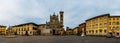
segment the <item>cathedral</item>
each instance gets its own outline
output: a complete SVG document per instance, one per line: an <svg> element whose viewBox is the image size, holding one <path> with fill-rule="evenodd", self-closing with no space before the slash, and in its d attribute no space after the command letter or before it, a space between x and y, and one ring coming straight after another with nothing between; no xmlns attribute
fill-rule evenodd
<svg viewBox="0 0 120 43"><path fill-rule="evenodd" d="M64 27L63 23L64 11L60 11L59 13L60 17L59 16L55 14L55 11L52 16L51 14L50 17L50 21L48 22L46 22L46 29L51 29L52 31L50 32L54 35L59 35L57 34L62 35L64 32L64 28L62 27ZM60 18L60 19L59 20L59 18Z"/></svg>

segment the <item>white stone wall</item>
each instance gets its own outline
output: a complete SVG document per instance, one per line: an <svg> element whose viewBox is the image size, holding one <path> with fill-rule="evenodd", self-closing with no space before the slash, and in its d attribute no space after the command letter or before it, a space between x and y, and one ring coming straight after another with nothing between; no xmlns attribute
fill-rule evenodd
<svg viewBox="0 0 120 43"><path fill-rule="evenodd" d="M41 35L51 35L51 29L42 29L41 31Z"/></svg>

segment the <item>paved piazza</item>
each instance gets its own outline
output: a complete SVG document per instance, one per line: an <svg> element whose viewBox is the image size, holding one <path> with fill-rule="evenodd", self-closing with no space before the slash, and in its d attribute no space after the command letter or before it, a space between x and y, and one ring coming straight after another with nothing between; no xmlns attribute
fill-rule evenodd
<svg viewBox="0 0 120 43"><path fill-rule="evenodd" d="M120 39L111 38L99 37L94 37L88 36L84 37L78 36L18 36L15 38L3 38L1 35L0 37L0 43L120 43Z"/></svg>

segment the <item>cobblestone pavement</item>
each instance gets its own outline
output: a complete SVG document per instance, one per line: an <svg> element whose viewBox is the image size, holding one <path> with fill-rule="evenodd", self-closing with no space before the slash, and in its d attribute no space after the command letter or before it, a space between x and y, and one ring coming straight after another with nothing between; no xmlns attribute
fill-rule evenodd
<svg viewBox="0 0 120 43"><path fill-rule="evenodd" d="M109 38L101 37L92 37L88 36L84 37L78 36L18 36L15 38L3 38L1 35L0 37L0 43L120 43L120 39Z"/></svg>

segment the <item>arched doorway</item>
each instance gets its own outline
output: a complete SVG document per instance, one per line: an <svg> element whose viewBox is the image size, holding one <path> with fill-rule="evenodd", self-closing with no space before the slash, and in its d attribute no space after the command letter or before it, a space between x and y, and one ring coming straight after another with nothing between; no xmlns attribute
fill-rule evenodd
<svg viewBox="0 0 120 43"><path fill-rule="evenodd" d="M25 35L29 36L28 35L28 31L26 31Z"/></svg>
<svg viewBox="0 0 120 43"><path fill-rule="evenodd" d="M53 28L53 35L55 35L55 30Z"/></svg>

